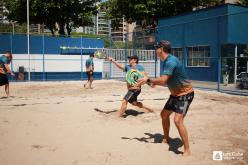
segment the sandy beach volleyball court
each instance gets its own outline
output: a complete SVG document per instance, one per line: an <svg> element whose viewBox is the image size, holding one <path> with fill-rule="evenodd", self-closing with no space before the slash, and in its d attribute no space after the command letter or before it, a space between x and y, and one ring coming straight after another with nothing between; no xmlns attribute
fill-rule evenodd
<svg viewBox="0 0 248 165"><path fill-rule="evenodd" d="M182 165L186 164L191 165L205 165L219 164L242 165L248 164L248 143L247 139L248 135L248 97L224 94L212 91L195 90L195 98L190 108L185 121L189 134L189 139L192 155L188 157L181 157L182 143L171 117L171 143L169 146L161 143L163 133L160 116L160 112L169 96L169 92L167 88L163 87L151 88L145 85L139 98L146 105L153 109L155 113L144 113L135 107L129 105L124 119L120 120L116 119L116 111L120 108L121 101L126 92L126 87L125 82L110 80L100 80L93 83L94 89L91 90L83 88L83 82L37 82L11 83L10 88L11 98L4 98L4 87L1 87L0 104L0 165L7 165L119 165ZM222 151L225 153L243 153L242 160L231 160L213 161L213 151Z"/></svg>

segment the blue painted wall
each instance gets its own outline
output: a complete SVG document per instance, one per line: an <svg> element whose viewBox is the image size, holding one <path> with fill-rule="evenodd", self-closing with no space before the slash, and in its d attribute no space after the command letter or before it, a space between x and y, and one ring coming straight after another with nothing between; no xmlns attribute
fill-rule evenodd
<svg viewBox="0 0 248 165"><path fill-rule="evenodd" d="M87 80L88 78L86 72L83 72L82 76L84 76L81 79L81 72L44 72L44 80L43 77L43 72L32 72L30 73L31 81L43 81L41 80L50 81L70 81L83 80ZM102 72L94 72L94 80L98 80L102 79ZM24 80L27 81L28 79L28 72L25 72L24 75ZM12 81L18 81L14 78L18 78L16 77L11 77L8 75L9 80Z"/></svg>
<svg viewBox="0 0 248 165"><path fill-rule="evenodd" d="M186 66L187 54L187 46L198 46L202 45L206 46L210 46L210 54L211 58L210 63L210 67L186 67L186 71L190 79L194 80L205 81L218 81L218 58L220 57L221 51L220 49L222 44L231 43L248 43L248 8L240 7L241 6L227 4L220 6L196 11L168 18L160 19L158 23L158 33L156 37L158 41L163 39L171 41L172 47L180 47L184 49L183 56L183 62L184 66Z"/></svg>
<svg viewBox="0 0 248 165"><path fill-rule="evenodd" d="M46 36L44 38L44 53L47 54L58 54L65 53L80 54L80 50L76 51L74 50L70 52L70 51L63 52L60 48L61 46L80 47L81 47L81 38L56 37ZM11 50L13 54L26 54L27 52L27 37L24 35L22 35L2 34L1 36L0 34L0 53L4 53L7 50ZM42 54L43 52L43 40L42 36L30 36L30 53L33 54ZM87 47L95 48L95 47L99 48L103 48L104 47L104 43L102 39L86 38L82 38L82 47ZM87 54L90 52L88 51L84 52L83 53Z"/></svg>
<svg viewBox="0 0 248 165"><path fill-rule="evenodd" d="M228 5L228 13L232 14L228 17L228 43L241 44L247 44L248 42L248 8L246 8L238 6L234 6L230 5L229 7Z"/></svg>

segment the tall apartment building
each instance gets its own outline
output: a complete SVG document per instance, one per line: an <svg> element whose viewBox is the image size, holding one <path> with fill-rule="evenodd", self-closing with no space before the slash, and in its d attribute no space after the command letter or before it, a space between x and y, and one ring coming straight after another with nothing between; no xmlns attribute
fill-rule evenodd
<svg viewBox="0 0 248 165"><path fill-rule="evenodd" d="M95 16L92 16L92 21L93 19L94 26L90 27L89 26L81 27L77 28L76 32L80 32L88 34L95 34L109 36L111 35L112 40L115 41L125 41L125 37L128 32L128 40L131 41L132 41L132 35L131 33L133 32L135 24L129 24L126 22L125 22L124 18L121 18L119 22L119 27L117 28L112 28L111 24L111 20L108 19L106 13L107 12L101 11Z"/></svg>
<svg viewBox="0 0 248 165"><path fill-rule="evenodd" d="M102 11L100 11L97 15L95 23L94 23L96 27L96 34L101 35L109 35L111 26L111 20L110 22L107 18L106 12Z"/></svg>
<svg viewBox="0 0 248 165"><path fill-rule="evenodd" d="M0 3L0 23L9 23L7 19L7 18L4 13L8 11L7 10L4 5L2 1Z"/></svg>
<svg viewBox="0 0 248 165"><path fill-rule="evenodd" d="M109 22L106 17L106 12L100 12L96 15L93 15L92 18L92 20L94 24L93 26L86 26L77 28L76 31L77 32L89 34L94 34L105 35L109 35L109 30L110 32L109 28L110 26Z"/></svg>

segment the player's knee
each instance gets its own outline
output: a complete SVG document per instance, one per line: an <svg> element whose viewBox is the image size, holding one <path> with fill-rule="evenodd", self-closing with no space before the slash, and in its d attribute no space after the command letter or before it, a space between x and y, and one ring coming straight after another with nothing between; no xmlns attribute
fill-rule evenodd
<svg viewBox="0 0 248 165"><path fill-rule="evenodd" d="M129 102L127 100L123 99L122 104L127 104Z"/></svg>
<svg viewBox="0 0 248 165"><path fill-rule="evenodd" d="M175 117L174 120L175 125L178 126L182 125L183 122L181 118Z"/></svg>

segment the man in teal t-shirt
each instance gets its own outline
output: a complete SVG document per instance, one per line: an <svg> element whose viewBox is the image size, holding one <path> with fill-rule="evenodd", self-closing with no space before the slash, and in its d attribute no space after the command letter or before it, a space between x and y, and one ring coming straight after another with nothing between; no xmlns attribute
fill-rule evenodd
<svg viewBox="0 0 248 165"><path fill-rule="evenodd" d="M94 60L94 54L90 54L90 57L87 59L85 64L87 77L88 77L88 81L84 84L84 88L88 88L87 86L89 83L89 88L92 89L93 89L92 87L92 83L94 79L93 77L94 69L94 63L93 58Z"/></svg>
<svg viewBox="0 0 248 165"><path fill-rule="evenodd" d="M169 143L170 114L175 113L174 118L174 122L178 130L184 146L184 151L183 155L186 156L190 155L190 150L189 146L188 135L186 127L184 124L184 119L188 111L190 105L193 100L194 96L194 91L192 86L186 75L186 74L181 64L177 58L170 53L171 49L171 45L169 41L162 40L157 44L155 46L156 55L159 57L162 63L161 74L160 78L151 79L147 77L140 80L139 84L147 83L152 86L159 85L163 86L167 85L169 89L171 94L168 100L165 104L161 112L162 124L164 134L163 143Z"/></svg>
<svg viewBox="0 0 248 165"><path fill-rule="evenodd" d="M9 65L12 59L12 55L11 52L7 51L6 54L1 56L0 59L0 86L5 86L5 91L8 98L9 94L9 83L7 75L8 73L12 76L14 76L14 74L10 69L8 65Z"/></svg>

